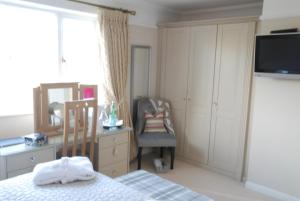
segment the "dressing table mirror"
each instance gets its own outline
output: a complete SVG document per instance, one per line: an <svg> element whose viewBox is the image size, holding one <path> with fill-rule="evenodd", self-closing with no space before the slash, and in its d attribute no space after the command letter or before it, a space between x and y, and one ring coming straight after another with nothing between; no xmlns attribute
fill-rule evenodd
<svg viewBox="0 0 300 201"><path fill-rule="evenodd" d="M73 97L73 89L71 88L57 88L53 89L48 89L48 122L52 127L60 126L63 124L64 112L64 104L66 101L70 101L74 100Z"/></svg>
<svg viewBox="0 0 300 201"><path fill-rule="evenodd" d="M48 136L58 135L62 134L63 130L64 122L63 122L65 114L64 113L64 106L66 102L77 100L89 99L93 98L97 99L97 85L80 85L77 81L72 83L56 83L42 84L38 87L33 89L34 95L34 126L35 132L39 132L44 134ZM70 116L74 116L71 113Z"/></svg>

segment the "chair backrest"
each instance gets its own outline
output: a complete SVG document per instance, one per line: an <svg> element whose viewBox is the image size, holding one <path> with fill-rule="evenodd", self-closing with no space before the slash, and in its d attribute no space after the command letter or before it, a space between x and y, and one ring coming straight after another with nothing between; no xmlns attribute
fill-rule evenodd
<svg viewBox="0 0 300 201"><path fill-rule="evenodd" d="M63 140L64 138L63 151L62 156L67 156L70 139L69 141L69 135L73 135L72 156L77 156L77 151L78 145L81 144L81 155L84 156L86 155L86 149L88 140L90 143L89 159L93 162L94 156L94 144L96 139L97 117L97 99L92 99L88 100L82 100L65 102L64 109L64 132ZM90 133L90 135L87 134Z"/></svg>
<svg viewBox="0 0 300 201"><path fill-rule="evenodd" d="M164 125L166 128L168 133L171 133L175 135L174 126L172 118L171 106L170 101L164 99L148 98L142 98L138 100L137 105L136 119L135 128L135 135L137 136L143 133L145 124L145 117L144 119L145 112L148 112L154 114L160 112L164 112Z"/></svg>

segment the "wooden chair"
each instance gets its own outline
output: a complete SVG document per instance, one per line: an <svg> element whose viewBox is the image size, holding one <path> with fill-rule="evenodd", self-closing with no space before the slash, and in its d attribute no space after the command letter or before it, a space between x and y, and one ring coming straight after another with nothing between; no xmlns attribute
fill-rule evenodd
<svg viewBox="0 0 300 201"><path fill-rule="evenodd" d="M78 147L81 143L81 155L86 157L87 142L89 141L90 145L89 158L93 164L94 158L94 144L96 139L97 117L97 99L92 99L88 100L81 100L75 101L65 102L64 109L64 122L63 143L63 147L62 156L67 156L70 143L69 135L73 134L72 156L76 156L77 154ZM74 128L70 128L71 124L70 121L74 119ZM93 110L91 119L89 114L92 108ZM93 122L90 125L90 119ZM88 134L90 130L90 136ZM71 117L71 113L73 117L75 118Z"/></svg>

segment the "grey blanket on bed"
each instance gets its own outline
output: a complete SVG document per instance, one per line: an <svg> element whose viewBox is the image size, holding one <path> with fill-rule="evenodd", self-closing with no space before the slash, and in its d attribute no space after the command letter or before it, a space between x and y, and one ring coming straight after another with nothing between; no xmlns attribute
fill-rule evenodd
<svg viewBox="0 0 300 201"><path fill-rule="evenodd" d="M142 170L138 170L127 175L116 178L116 180L146 195L150 197L155 200L162 201L213 201L212 199L200 194L193 191L187 188L172 182L150 173Z"/></svg>

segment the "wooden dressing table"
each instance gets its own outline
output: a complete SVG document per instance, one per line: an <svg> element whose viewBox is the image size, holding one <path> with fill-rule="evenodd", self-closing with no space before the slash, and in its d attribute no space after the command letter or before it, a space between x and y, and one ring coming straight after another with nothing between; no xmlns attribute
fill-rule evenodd
<svg viewBox="0 0 300 201"><path fill-rule="evenodd" d="M24 144L12 146L4 148L0 148L0 180L26 173L31 172L36 164L49 161L56 159L57 151L61 149L64 143L62 133L64 125L68 125L66 132L72 133L72 129L70 125L71 121L67 124L63 123L68 115L64 115L64 103L70 101L74 101L92 98L97 100L97 85L83 85L76 82L71 83L56 83L42 84L38 87L33 89L34 95L34 128L35 132L43 133L48 136L48 144L44 146L38 147L25 146ZM98 166L97 170L109 176L114 177L126 174L129 170L130 136L131 128L126 128L110 130L104 130L97 125L96 134L97 147L95 150L95 156L99 162L94 166ZM78 117L73 119L73 124L82 129L84 122L84 114L79 112ZM71 138L66 138L68 142L65 145L67 146ZM95 108L93 115L98 114Z"/></svg>

